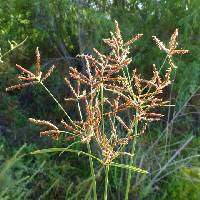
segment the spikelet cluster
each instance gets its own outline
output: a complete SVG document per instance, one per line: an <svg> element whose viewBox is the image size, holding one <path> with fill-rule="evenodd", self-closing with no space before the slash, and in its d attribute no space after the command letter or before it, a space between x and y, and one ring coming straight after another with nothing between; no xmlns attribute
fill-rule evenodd
<svg viewBox="0 0 200 200"><path fill-rule="evenodd" d="M29 118L29 120L32 124L44 126L49 130L43 131L41 131L40 134L42 136L50 136L54 139L58 140L60 133L59 129L53 124L51 122L43 120L38 120L31 118Z"/></svg>
<svg viewBox="0 0 200 200"><path fill-rule="evenodd" d="M21 73L18 77L18 79L23 83L21 83L7 87L6 90L7 91L12 91L18 89L18 90L24 88L28 86L36 85L37 83L45 81L51 74L53 71L55 67L54 65L51 67L50 68L44 76L42 77L41 67L40 62L40 54L38 46L36 49L36 64L35 62L36 69L35 73L33 73L30 71L26 69L20 65L16 64L16 66L21 72Z"/></svg>
<svg viewBox="0 0 200 200"><path fill-rule="evenodd" d="M155 35L153 39L161 50L165 51L167 55L168 67L164 76L161 77L155 65L153 65L153 77L149 80L143 79L135 69L127 76L123 75L124 69L128 67L132 60L129 54L129 46L136 41L141 38L143 34L138 34L128 41L124 42L117 22L115 22L115 32L111 33L111 37L103 40L110 50L109 54L105 54L94 48L94 55L78 55L85 60L86 72L79 72L76 68L70 67L69 70L70 78L76 82L75 86L71 83L69 79L65 77L65 81L72 94L70 98L64 99L67 101L73 101L78 108L80 117L78 121L72 120L62 120L60 124L61 130L51 123L47 121L41 120L29 119L32 123L45 126L49 130L41 132L41 135L51 136L55 139L59 138L60 132L73 133L67 136L67 139L72 140L80 139L84 143L90 143L92 140L97 143L101 150L102 157L102 161L105 165L109 165L115 158L121 155L130 155L129 153L120 151L123 147L140 135L144 133L149 122L160 120L163 115L156 112L156 108L170 104L162 98L163 91L171 82L171 75L174 65L172 58L175 54L183 54L188 52L188 50L176 50L178 44L176 40L178 35L178 28L172 35L167 48ZM18 65L16 66L24 73L18 77L19 79L30 82L9 87L8 90L25 87L25 86L35 84L38 82L46 80L50 75L54 67L52 67L41 79L40 62L40 56L38 48L36 51L36 70L35 74ZM109 123L109 131L103 127L106 119ZM140 130L136 134L134 127L139 124ZM126 120L123 116L129 112L129 120ZM119 134L119 127L122 129L124 134Z"/></svg>

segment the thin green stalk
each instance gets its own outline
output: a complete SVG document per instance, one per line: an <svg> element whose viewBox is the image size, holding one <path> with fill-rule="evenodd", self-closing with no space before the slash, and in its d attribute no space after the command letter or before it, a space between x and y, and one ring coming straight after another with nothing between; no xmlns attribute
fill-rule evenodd
<svg viewBox="0 0 200 200"><path fill-rule="evenodd" d="M110 165L106 166L105 173L105 181L104 194L104 200L107 200L108 188L108 180L109 170L109 166Z"/></svg>
<svg viewBox="0 0 200 200"><path fill-rule="evenodd" d="M130 169L128 171L127 183L125 196L125 200L129 200L128 199L130 188L132 174L130 173L132 173ZM133 141L131 153L133 155L135 151L136 139L136 137ZM138 127L137 112L136 114L135 129L135 135L137 135ZM135 156L131 156L129 165L131 166L133 165L134 157Z"/></svg>
<svg viewBox="0 0 200 200"><path fill-rule="evenodd" d="M92 157L89 157L90 169L92 177L92 183L93 181L92 185L93 189L93 194L94 200L97 200L96 185L96 175L95 177L93 162ZM87 144L88 153L91 154L91 151L90 144Z"/></svg>
<svg viewBox="0 0 200 200"><path fill-rule="evenodd" d="M122 69L123 75L124 77L128 79L129 88L130 92L131 93L134 100L135 100L136 97L133 91L131 84L131 79L128 69L128 67L125 67L126 71L126 73L124 69ZM127 76L126 74L127 72Z"/></svg>
<svg viewBox="0 0 200 200"><path fill-rule="evenodd" d="M167 55L164 60L159 70L159 74L161 72L162 68L165 64L167 60L168 56L169 55Z"/></svg>
<svg viewBox="0 0 200 200"><path fill-rule="evenodd" d="M40 83L50 96L51 96L58 106L64 113L70 121L73 125L73 122L69 115L68 115L62 106L54 96L44 84L40 81L39 83Z"/></svg>
<svg viewBox="0 0 200 200"><path fill-rule="evenodd" d="M101 105L102 121L102 133L105 134L104 119L104 89L103 84L102 82L101 89L101 98L100 96L101 101ZM107 200L108 186L108 178L109 170L109 166L110 165L106 166L105 173L105 180L104 195L104 200Z"/></svg>
<svg viewBox="0 0 200 200"><path fill-rule="evenodd" d="M27 36L21 43L17 44L15 45L17 46L15 46L6 52L4 54L0 55L0 63L2 61L2 57L3 58L9 54L11 52L17 48L23 45L28 38Z"/></svg>
<svg viewBox="0 0 200 200"><path fill-rule="evenodd" d="M104 109L104 93L103 89L104 91L103 85L102 83L101 90L101 106L102 120L102 132L104 135L104 117L103 119L104 115L103 117Z"/></svg>
<svg viewBox="0 0 200 200"><path fill-rule="evenodd" d="M131 86L131 79L128 68L127 66L125 67L128 78L129 83ZM126 76L125 75L125 77L126 77Z"/></svg>

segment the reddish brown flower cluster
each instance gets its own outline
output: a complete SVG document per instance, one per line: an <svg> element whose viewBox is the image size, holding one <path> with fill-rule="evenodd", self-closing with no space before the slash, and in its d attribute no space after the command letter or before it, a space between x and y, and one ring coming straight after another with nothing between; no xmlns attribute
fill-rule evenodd
<svg viewBox="0 0 200 200"><path fill-rule="evenodd" d="M175 66L172 60L172 57L177 54L184 54L189 52L188 50L184 50L182 49L178 50L176 49L178 45L177 39L178 35L178 29L176 29L174 33L172 35L168 45L168 49L164 44L164 43L159 40L156 36L152 36L154 41L155 41L158 46L161 49L159 50L164 50L167 54L167 58L169 65L170 63L170 68L168 69L168 73L166 73L166 76L169 80L168 76L169 77L171 73L171 71Z"/></svg>
<svg viewBox="0 0 200 200"><path fill-rule="evenodd" d="M59 138L60 132L58 128L53 124L48 121L42 120L38 120L31 118L29 118L29 121L34 124L39 125L41 125L47 127L49 130L44 131L40 132L40 135L43 136L51 136L52 138L57 140Z"/></svg>
<svg viewBox="0 0 200 200"><path fill-rule="evenodd" d="M72 97L66 99L66 101L74 101L79 111L80 117L79 121L70 120L66 121L62 120L61 123L65 130L61 131L55 126L49 122L45 121L30 119L31 122L40 125L44 125L50 129L41 133L41 135L47 135L57 139L61 132L70 133L68 139L73 139L80 138L82 142L87 143L93 140L97 143L101 150L102 154L102 160L105 165L109 165L115 158L122 154L124 155L129 154L125 152L121 152L120 149L145 131L148 122L159 120L163 115L154 111L157 108L168 104L168 101L164 101L160 94L163 93L164 88L168 86L171 82L170 77L174 65L172 61L172 55L187 53L187 50L176 50L177 44L176 40L178 35L178 29L174 32L167 48L157 37L153 36L159 48L167 53L167 59L169 66L163 78L160 76L159 72L153 64L153 77L149 80L142 79L135 69L131 74L125 75L124 68L127 68L132 60L129 56L129 46L134 42L140 38L143 34L138 34L129 41L124 43L117 21L115 33L111 33L111 38L102 40L111 50L109 54L103 54L94 48L95 57L91 55L80 55L85 61L86 69L85 73L80 72L74 68L70 67L70 77L76 81L76 87L73 86L69 79L64 78L73 95ZM37 60L36 63L36 73L34 74L20 66L16 65L24 74L18 77L22 80L30 82L8 88L10 90L32 84L45 80L51 74L52 68L41 80L40 63L40 55L37 48L36 53ZM109 131L104 127L106 119L109 123ZM125 120L123 116L128 113L130 120ZM135 130L138 126L142 129L137 132ZM122 70L125 76L120 76ZM83 85L87 87L79 87ZM120 133L119 126L121 131L123 134Z"/></svg>
<svg viewBox="0 0 200 200"><path fill-rule="evenodd" d="M52 73L55 66L53 65L42 78L42 75L40 63L40 55L38 47L36 49L36 62L35 67L36 65L36 70L35 74L21 66L17 64L16 63L16 67L23 73L17 77L21 80L19 81L23 81L23 83L22 83L8 87L7 86L6 91L12 91L16 89L21 89L25 87L34 85L40 82L42 82L46 80L51 74Z"/></svg>
<svg viewBox="0 0 200 200"><path fill-rule="evenodd" d="M171 57L176 54L183 54L188 53L188 50L176 50L176 48L178 45L177 41L178 33L178 29L176 29L174 33L172 35L170 41L168 45L168 49L164 44L164 43L159 40L156 36L153 36L153 38L160 49L160 50L164 50L167 54L170 58Z"/></svg>

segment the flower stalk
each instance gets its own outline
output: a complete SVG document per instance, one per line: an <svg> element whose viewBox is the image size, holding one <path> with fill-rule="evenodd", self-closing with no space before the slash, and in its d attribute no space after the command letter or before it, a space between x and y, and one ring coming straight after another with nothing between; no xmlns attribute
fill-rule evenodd
<svg viewBox="0 0 200 200"><path fill-rule="evenodd" d="M104 188L104 200L107 200L108 198L108 183L109 177L108 179L109 171L109 166L108 164L105 168L105 181L104 185L105 183Z"/></svg>

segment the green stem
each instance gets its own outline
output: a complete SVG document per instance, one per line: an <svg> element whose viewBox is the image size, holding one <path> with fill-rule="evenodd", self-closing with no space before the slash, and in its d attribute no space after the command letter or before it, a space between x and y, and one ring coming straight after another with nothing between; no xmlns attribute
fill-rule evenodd
<svg viewBox="0 0 200 200"><path fill-rule="evenodd" d="M124 77L128 79L129 90L133 98L134 101L136 98L136 96L133 91L131 84L131 79L128 69L128 67L125 67L126 71L126 73L124 69L122 69L123 75ZM126 74L127 72L127 76Z"/></svg>
<svg viewBox="0 0 200 200"><path fill-rule="evenodd" d="M159 70L159 74L161 72L162 68L165 64L168 57L168 55L167 55L164 60Z"/></svg>
<svg viewBox="0 0 200 200"><path fill-rule="evenodd" d="M53 99L56 103L60 109L61 110L63 111L66 116L70 121L73 125L74 124L72 120L68 114L66 112L62 106L54 96L44 84L40 81L39 83L40 83L47 92Z"/></svg>
<svg viewBox="0 0 200 200"><path fill-rule="evenodd" d="M25 43L25 42L28 38L27 36L23 41L15 46L11 49L6 52L0 56L0 62L1 60L1 59L11 52Z"/></svg>
<svg viewBox="0 0 200 200"><path fill-rule="evenodd" d="M104 93L103 89L104 91L103 85L102 83L101 90L101 105L102 119L102 132L104 135L104 120L103 116L104 110Z"/></svg>
<svg viewBox="0 0 200 200"><path fill-rule="evenodd" d="M90 169L92 177L92 181L93 193L94 200L97 200L96 185L96 177L95 176L93 162L92 157L89 157ZM91 154L91 151L90 144L87 144L88 153Z"/></svg>
<svg viewBox="0 0 200 200"><path fill-rule="evenodd" d="M131 180L132 174L131 176L131 171L129 168L128 172L127 183L125 196L125 200L129 200L128 199L130 188ZM131 149L131 154L134 155L136 142L136 137L133 141L132 150ZM137 135L138 123L137 116L137 112L136 114L135 129L135 135ZM131 156L129 165L131 166L133 165L134 157L135 156Z"/></svg>
<svg viewBox="0 0 200 200"><path fill-rule="evenodd" d="M104 194L104 200L107 200L108 188L108 178L109 170L109 166L106 166L105 175L105 181Z"/></svg>

